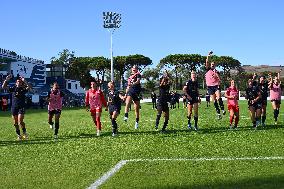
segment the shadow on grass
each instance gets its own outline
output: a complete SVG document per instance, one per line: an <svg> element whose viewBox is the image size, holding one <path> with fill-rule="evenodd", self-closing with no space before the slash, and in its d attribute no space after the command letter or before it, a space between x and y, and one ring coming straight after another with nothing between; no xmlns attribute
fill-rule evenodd
<svg viewBox="0 0 284 189"><path fill-rule="evenodd" d="M234 182L227 181L204 184L196 184L189 185L191 184L179 186L180 185L170 185L160 186L154 187L157 189L189 189L187 188L194 189L221 189L219 188L226 189L279 189L283 189L284 187L284 175L274 175L276 176L264 177L258 177L233 181Z"/></svg>
<svg viewBox="0 0 284 189"><path fill-rule="evenodd" d="M227 127L205 128L201 128L197 131L186 129L169 129L165 131L167 132L155 131L156 130L150 131L140 131L139 129L134 131L127 131L119 132L118 136L114 137L112 137L112 133L110 132L102 132L100 136L99 137L94 133L81 133L77 135L73 136L60 136L58 140L54 140L54 138L52 137L38 137L32 138L28 140L17 141L15 140L0 141L0 146L22 145L43 144L54 144L62 142L69 140L78 140L86 138L91 138L98 139L106 137L117 138L119 138L125 136L134 135L132 136L145 135L154 135L166 137L175 137L181 135L188 135L193 133L200 134L207 134L237 132L242 132L250 130L254 131L263 130L267 130L278 129L283 128L283 125L267 125L264 127L259 127L255 129L250 126L241 127L236 129L230 129Z"/></svg>

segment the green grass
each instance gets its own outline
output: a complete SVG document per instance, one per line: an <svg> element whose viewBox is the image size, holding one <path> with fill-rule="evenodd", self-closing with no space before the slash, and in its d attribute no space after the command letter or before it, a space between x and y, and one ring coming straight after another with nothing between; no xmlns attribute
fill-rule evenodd
<svg viewBox="0 0 284 189"><path fill-rule="evenodd" d="M201 105L199 115L200 119L199 124L200 132L187 131L186 110L181 108L170 111L170 121L167 134L162 134L153 130L156 114L149 104L142 104L142 112L139 130L134 130L134 112L131 110L128 124L122 121L123 115L118 118L119 129L120 135L115 138L111 137L111 124L105 111L102 118L103 130L102 136L97 137L90 115L83 109L66 109L62 111L62 115L58 142L53 141L53 132L48 127L46 110L27 110L25 121L27 126L30 140L21 142L17 141L9 112L0 112L0 125L1 129L0 136L0 188L56 188L60 189L81 188L86 188L121 160L145 158L190 158L235 157L284 156L284 145L283 108L280 113L280 122L278 126L273 126L272 109L270 103L267 109L267 127L252 131L246 103L242 102L240 106L241 115L240 128L235 131L228 131L229 118L227 114L221 121L216 120L216 116L212 103L210 108L205 108L205 102ZM251 160L249 161L212 161L192 162L188 161L180 162L129 162L103 185L102 188L242 188L284 188L284 160Z"/></svg>

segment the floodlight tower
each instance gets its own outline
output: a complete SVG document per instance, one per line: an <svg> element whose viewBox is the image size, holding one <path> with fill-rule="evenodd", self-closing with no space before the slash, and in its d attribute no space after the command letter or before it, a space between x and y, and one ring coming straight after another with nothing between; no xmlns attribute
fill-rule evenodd
<svg viewBox="0 0 284 189"><path fill-rule="evenodd" d="M111 81L114 81L114 77L113 62L113 49L112 36L115 30L121 26L121 14L120 14L113 12L103 12L103 17L104 23L103 27L108 29L108 30L110 33L110 41L111 45L110 49L111 57Z"/></svg>

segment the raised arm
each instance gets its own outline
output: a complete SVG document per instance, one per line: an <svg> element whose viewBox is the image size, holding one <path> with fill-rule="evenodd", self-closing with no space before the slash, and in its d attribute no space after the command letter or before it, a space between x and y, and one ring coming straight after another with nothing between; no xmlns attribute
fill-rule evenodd
<svg viewBox="0 0 284 189"><path fill-rule="evenodd" d="M209 60L209 59L213 53L213 51L210 51L207 56L205 66L206 70L207 69L210 67L209 63L210 65Z"/></svg>
<svg viewBox="0 0 284 189"><path fill-rule="evenodd" d="M2 87L3 89L7 89L8 88L8 84L9 80L13 77L12 76L11 74L7 76L3 83Z"/></svg>

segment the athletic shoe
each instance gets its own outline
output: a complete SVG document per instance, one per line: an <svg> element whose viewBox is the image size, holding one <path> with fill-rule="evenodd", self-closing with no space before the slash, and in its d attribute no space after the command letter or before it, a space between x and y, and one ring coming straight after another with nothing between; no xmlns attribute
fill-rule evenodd
<svg viewBox="0 0 284 189"><path fill-rule="evenodd" d="M50 129L54 129L54 128L53 124L48 125L50 126Z"/></svg>
<svg viewBox="0 0 284 189"><path fill-rule="evenodd" d="M161 134L165 134L166 132L165 128L164 130L163 128L160 132Z"/></svg>
<svg viewBox="0 0 284 189"><path fill-rule="evenodd" d="M20 135L17 136L17 141L21 141L22 140L22 136Z"/></svg>
<svg viewBox="0 0 284 189"><path fill-rule="evenodd" d="M237 124L236 126L235 124L234 129L236 129L237 131L238 128Z"/></svg>
<svg viewBox="0 0 284 189"><path fill-rule="evenodd" d="M128 118L129 117L124 117L123 121L124 120L126 123L128 119Z"/></svg>
<svg viewBox="0 0 284 189"><path fill-rule="evenodd" d="M221 120L222 118L221 114L218 114L218 120Z"/></svg>
<svg viewBox="0 0 284 189"><path fill-rule="evenodd" d="M192 123L188 123L188 129L192 130L190 129L192 129L191 124Z"/></svg>
<svg viewBox="0 0 284 189"><path fill-rule="evenodd" d="M54 135L54 141L57 141L58 139L58 135Z"/></svg>
<svg viewBox="0 0 284 189"><path fill-rule="evenodd" d="M198 131L198 127L196 126L194 126L194 130L197 131Z"/></svg>
<svg viewBox="0 0 284 189"><path fill-rule="evenodd" d="M158 128L158 125L155 125L155 129L157 132Z"/></svg>
<svg viewBox="0 0 284 189"><path fill-rule="evenodd" d="M24 133L22 137L23 139L27 140L29 137L27 133Z"/></svg>
<svg viewBox="0 0 284 189"><path fill-rule="evenodd" d="M265 123L262 123L262 126L265 127L266 126Z"/></svg>
<svg viewBox="0 0 284 189"><path fill-rule="evenodd" d="M138 122L135 122L135 129L138 129L139 125Z"/></svg>
<svg viewBox="0 0 284 189"><path fill-rule="evenodd" d="M116 137L118 135L116 133L112 133L112 137Z"/></svg>
<svg viewBox="0 0 284 189"><path fill-rule="evenodd" d="M256 127L259 127L261 123L259 122L261 121L257 121L256 123Z"/></svg>
<svg viewBox="0 0 284 189"><path fill-rule="evenodd" d="M226 113L226 111L224 110L222 112L224 116Z"/></svg>
<svg viewBox="0 0 284 189"><path fill-rule="evenodd" d="M276 120L274 124L277 125L278 123Z"/></svg>
<svg viewBox="0 0 284 189"><path fill-rule="evenodd" d="M100 130L97 130L97 136L100 136Z"/></svg>
<svg viewBox="0 0 284 189"><path fill-rule="evenodd" d="M229 129L232 130L233 129L232 125L229 125Z"/></svg>

